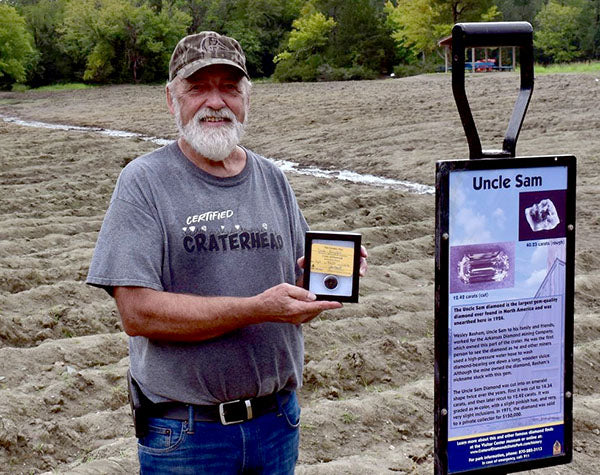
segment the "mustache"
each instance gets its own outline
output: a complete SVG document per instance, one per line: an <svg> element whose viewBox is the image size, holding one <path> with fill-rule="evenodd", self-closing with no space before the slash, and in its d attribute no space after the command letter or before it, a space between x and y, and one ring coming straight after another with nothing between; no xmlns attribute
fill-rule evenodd
<svg viewBox="0 0 600 475"><path fill-rule="evenodd" d="M222 119L226 119L232 122L238 122L236 117L234 113L227 107L218 110L214 110L207 107L204 107L195 114L195 118L198 122L208 118Z"/></svg>

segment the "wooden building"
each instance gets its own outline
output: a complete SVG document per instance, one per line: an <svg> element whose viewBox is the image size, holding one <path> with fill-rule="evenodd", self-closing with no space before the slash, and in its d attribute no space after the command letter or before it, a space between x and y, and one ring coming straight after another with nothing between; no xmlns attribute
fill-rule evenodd
<svg viewBox="0 0 600 475"><path fill-rule="evenodd" d="M474 47L470 48L471 61L465 61L465 69L469 69L473 72L490 71L512 71L516 62L516 46L510 47ZM437 45L444 48L445 68L445 73L451 69L452 59L451 55L452 41L452 35L439 40ZM510 65L504 65L502 61L503 57L503 49L509 49L509 54L512 53ZM484 59L476 60L476 50L484 50ZM497 58L490 58L490 50L498 50Z"/></svg>

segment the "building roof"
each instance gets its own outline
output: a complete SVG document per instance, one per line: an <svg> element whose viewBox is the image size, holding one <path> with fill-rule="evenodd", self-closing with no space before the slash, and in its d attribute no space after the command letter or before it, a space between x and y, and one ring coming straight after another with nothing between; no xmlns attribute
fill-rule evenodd
<svg viewBox="0 0 600 475"><path fill-rule="evenodd" d="M452 45L452 35L451 35L449 36L448 36L439 40L438 42L438 46L447 46L451 47Z"/></svg>

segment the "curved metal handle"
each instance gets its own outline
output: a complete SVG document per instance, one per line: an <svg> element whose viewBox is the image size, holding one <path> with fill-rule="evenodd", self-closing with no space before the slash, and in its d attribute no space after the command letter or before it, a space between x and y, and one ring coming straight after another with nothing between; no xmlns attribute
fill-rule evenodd
<svg viewBox="0 0 600 475"><path fill-rule="evenodd" d="M502 156L507 157L514 157L516 152L516 144L525 115L532 95L534 83L533 48L533 27L527 22L485 22L481 23L459 23L454 26L452 32L452 50L453 54L452 69L452 86L454 96L469 145L471 159ZM506 133L501 151L483 151L465 91L465 49L469 47L496 47L498 46L518 46L520 50L521 80L520 89Z"/></svg>

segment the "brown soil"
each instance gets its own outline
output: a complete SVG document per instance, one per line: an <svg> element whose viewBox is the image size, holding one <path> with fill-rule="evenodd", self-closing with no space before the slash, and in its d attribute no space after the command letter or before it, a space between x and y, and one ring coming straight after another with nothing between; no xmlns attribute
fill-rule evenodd
<svg viewBox="0 0 600 475"><path fill-rule="evenodd" d="M88 131L66 131L29 128L0 120L0 237L0 473L136 473L136 446L128 411L124 376L128 363L126 340L113 302L104 292L83 285L99 227L117 176L124 163L157 146L139 139L112 138ZM306 372L301 396L303 413L299 474L433 473L433 314L434 196L289 173L289 179L313 229L359 231L370 253L369 275L361 281L361 303L322 316L306 326ZM323 168L342 169L433 185L435 160L467 157L468 151L451 92L450 75L434 75L395 80L307 84L255 84L246 146L264 155ZM598 254L600 170L600 82L594 75L541 75L518 143L518 155L574 154L578 157L575 345L574 462L569 465L540 470L542 474L600 473L600 258ZM71 92L0 93L0 114L39 121L125 130L175 139L175 128L165 106L162 86L114 86ZM468 76L468 89L484 148L499 148L518 87L518 77L510 73Z"/></svg>

